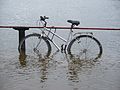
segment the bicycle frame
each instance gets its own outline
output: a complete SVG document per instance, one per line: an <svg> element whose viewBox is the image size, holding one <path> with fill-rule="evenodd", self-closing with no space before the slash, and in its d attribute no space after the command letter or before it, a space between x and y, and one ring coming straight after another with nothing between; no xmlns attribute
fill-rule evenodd
<svg viewBox="0 0 120 90"><path fill-rule="evenodd" d="M22 52L22 45L24 45L24 42L27 40L27 44L26 45L30 48L27 48L25 54L29 56L29 55L31 56L35 54L40 58L42 58L49 57L51 53L52 48L51 47L50 42L54 45L57 50L56 52L61 51L62 53L66 53L70 55L72 57L76 59L84 60L91 60L95 59L95 60L101 57L102 53L103 52L101 43L93 36L92 32L77 32L73 33L74 26L77 26L81 23L78 21L72 20L68 20L66 21L72 24L69 32L65 34L69 35L67 37L67 39L64 39L61 34L56 33L56 29L58 28L50 28L50 29L46 27L47 23L45 20L49 18L45 16L43 18L42 15L39 21L43 22L43 27L41 29L39 28L42 33L35 33L27 35L20 43L18 48L19 48L21 54ZM63 41L63 44L59 43L61 44L56 43L56 38L58 38ZM33 42L34 39L36 41L34 42ZM31 42L30 40L31 40L33 41ZM53 38L56 37L55 39ZM26 38L30 38L28 39ZM89 34L91 35L88 35Z"/></svg>
<svg viewBox="0 0 120 90"><path fill-rule="evenodd" d="M58 49L58 51L62 49L55 43L53 39L54 37L55 36L64 42L65 42L65 49L66 47L70 41L71 39L72 41L72 37L70 40L70 37L74 36L72 34L73 32L71 27L67 40L60 36L61 35L56 34L56 28L54 33L53 31L46 29L48 28L44 27L44 30L40 29L42 32L42 36L47 37L48 40L52 42L54 46ZM52 35L52 38L49 37L49 33L53 34ZM44 32L47 31L48 33L48 35Z"/></svg>
<svg viewBox="0 0 120 90"><path fill-rule="evenodd" d="M76 35L77 34L82 34L80 33L75 33L73 36L73 30L72 30L75 25L73 24L72 24L68 35L67 40L60 36L61 35L56 34L56 28L54 32L52 30L51 32L51 28L49 31L47 27L46 29L46 26L47 24L46 19L49 19L49 17L43 16L45 17L40 16L40 20L43 26L43 30L41 29L40 29L42 32L42 36L47 37L48 40L52 42L54 46L59 50L57 51L61 50L61 48L55 43L53 39L54 37L55 36L64 42L65 42L65 44L64 50L66 50L66 48L71 40L74 39L72 37ZM53 34L52 35L52 38L49 37L49 33ZM76 26L80 24L79 23L78 21ZM48 35L44 32L47 31L48 33ZM62 47L63 49L63 46L64 44L60 46ZM70 19L69 22L71 21ZM40 26L40 21L39 24ZM72 38L70 38L70 37L71 37Z"/></svg>

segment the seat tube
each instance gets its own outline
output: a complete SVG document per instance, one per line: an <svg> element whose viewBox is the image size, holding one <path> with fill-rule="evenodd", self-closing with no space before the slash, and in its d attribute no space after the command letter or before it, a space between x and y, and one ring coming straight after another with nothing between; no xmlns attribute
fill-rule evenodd
<svg viewBox="0 0 120 90"><path fill-rule="evenodd" d="M67 46L70 40L70 36L72 40L72 32L73 32L71 27L71 28L68 36L67 42L66 43ZM72 27L72 26L71 26Z"/></svg>

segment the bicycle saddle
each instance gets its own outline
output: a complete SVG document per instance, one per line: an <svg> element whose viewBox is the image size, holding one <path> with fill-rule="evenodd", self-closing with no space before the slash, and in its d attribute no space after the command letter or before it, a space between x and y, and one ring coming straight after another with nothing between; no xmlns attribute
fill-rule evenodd
<svg viewBox="0 0 120 90"><path fill-rule="evenodd" d="M71 20L67 20L67 22L72 23L70 24L78 26L80 23L79 21Z"/></svg>

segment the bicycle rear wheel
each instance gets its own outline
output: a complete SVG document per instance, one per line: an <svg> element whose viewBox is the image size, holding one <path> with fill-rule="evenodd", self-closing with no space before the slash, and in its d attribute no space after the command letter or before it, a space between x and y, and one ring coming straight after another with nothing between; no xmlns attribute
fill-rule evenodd
<svg viewBox="0 0 120 90"><path fill-rule="evenodd" d="M102 51L102 46L98 40L92 36L90 35L82 35L78 36L72 40L69 44L67 49L68 53L69 54L73 57L74 57L81 60L93 60L97 59L101 57L102 53L103 49Z"/></svg>
<svg viewBox="0 0 120 90"><path fill-rule="evenodd" d="M51 52L51 46L49 42L46 37L44 37L39 34L38 34L34 33L36 34L31 34L27 35L23 40L22 39L18 47L20 53L22 53L22 46L25 41L25 48L26 46L25 52L25 56L26 54L27 58L32 58L30 57L39 58L37 57L42 58L44 58L49 56Z"/></svg>

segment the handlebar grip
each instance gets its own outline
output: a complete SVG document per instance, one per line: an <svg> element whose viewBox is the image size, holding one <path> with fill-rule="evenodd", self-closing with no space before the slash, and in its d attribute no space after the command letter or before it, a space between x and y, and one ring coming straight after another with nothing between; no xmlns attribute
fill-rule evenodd
<svg viewBox="0 0 120 90"><path fill-rule="evenodd" d="M49 17L45 16L44 17L45 19L49 19Z"/></svg>
<svg viewBox="0 0 120 90"><path fill-rule="evenodd" d="M40 20L45 21L47 19L49 19L49 17L45 16L40 16Z"/></svg>

